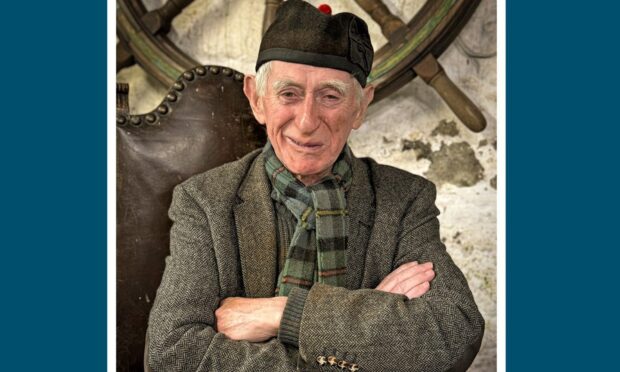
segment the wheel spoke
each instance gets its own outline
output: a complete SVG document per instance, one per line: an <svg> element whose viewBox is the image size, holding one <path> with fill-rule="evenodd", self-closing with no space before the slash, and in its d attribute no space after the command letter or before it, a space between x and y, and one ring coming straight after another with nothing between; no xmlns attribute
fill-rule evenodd
<svg viewBox="0 0 620 372"><path fill-rule="evenodd" d="M129 48L121 41L117 43L116 48L116 71L117 73L122 69L130 66L134 64L135 60Z"/></svg>
<svg viewBox="0 0 620 372"><path fill-rule="evenodd" d="M262 34L264 34L275 18L276 11L278 7L282 2L282 0L265 0L265 10L264 14L263 23Z"/></svg>
<svg viewBox="0 0 620 372"><path fill-rule="evenodd" d="M396 45L401 42L408 29L406 24L398 17L392 14L384 3L379 0L355 0L358 5L379 25L384 36L388 39L391 44Z"/></svg>
<svg viewBox="0 0 620 372"><path fill-rule="evenodd" d="M193 0L169 0L160 8L150 11L142 16L142 22L144 23L151 35L155 35L159 33L166 34L169 32L172 21L183 9L193 2Z"/></svg>

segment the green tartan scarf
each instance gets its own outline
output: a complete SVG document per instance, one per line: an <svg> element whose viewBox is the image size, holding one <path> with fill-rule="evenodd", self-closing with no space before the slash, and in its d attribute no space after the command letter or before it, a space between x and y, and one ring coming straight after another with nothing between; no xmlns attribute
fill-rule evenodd
<svg viewBox="0 0 620 372"><path fill-rule="evenodd" d="M347 226L348 221L345 194L350 185L352 176L351 163L352 155L347 144L332 168L332 175L326 177L318 184L307 187L295 178L283 165L277 157L269 141L263 151L265 158L265 167L273 187L271 197L277 202L281 202L297 218L297 224L291 240L283 270L279 276L276 294L287 296L292 287L311 288L315 281L335 286L344 286L346 267Z"/></svg>

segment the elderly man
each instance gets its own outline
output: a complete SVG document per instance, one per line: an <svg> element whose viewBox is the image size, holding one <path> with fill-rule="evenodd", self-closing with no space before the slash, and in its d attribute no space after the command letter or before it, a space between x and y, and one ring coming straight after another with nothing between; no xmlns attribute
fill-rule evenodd
<svg viewBox="0 0 620 372"><path fill-rule="evenodd" d="M266 146L238 160L189 179L175 188L170 216L174 223L171 232L171 254L149 319L148 365L157 371L292 371L296 370L425 371L466 370L480 347L484 324L465 279L447 253L440 239L434 185L421 177L354 156L346 142L351 130L359 128L373 96L373 86L365 84L372 64L373 51L365 22L351 13L324 14L301 0L284 1L261 43L256 76L246 76L243 88L258 122L265 124L269 140Z"/></svg>

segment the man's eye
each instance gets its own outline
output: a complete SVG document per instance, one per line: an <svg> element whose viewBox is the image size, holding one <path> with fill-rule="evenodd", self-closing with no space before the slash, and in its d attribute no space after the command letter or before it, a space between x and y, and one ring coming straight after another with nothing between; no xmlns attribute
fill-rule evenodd
<svg viewBox="0 0 620 372"><path fill-rule="evenodd" d="M291 92L282 92L280 95L283 97L288 98L292 98L296 96L295 93Z"/></svg>
<svg viewBox="0 0 620 372"><path fill-rule="evenodd" d="M331 105L338 104L341 100L341 96L332 94L327 94L323 96L323 102L326 104Z"/></svg>

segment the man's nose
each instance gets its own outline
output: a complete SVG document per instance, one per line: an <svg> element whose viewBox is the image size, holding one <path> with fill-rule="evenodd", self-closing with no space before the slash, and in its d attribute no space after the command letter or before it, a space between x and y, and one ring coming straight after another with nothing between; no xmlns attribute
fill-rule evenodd
<svg viewBox="0 0 620 372"><path fill-rule="evenodd" d="M297 125L302 133L310 133L314 131L319 126L318 109L315 99L311 95L307 95L304 99L299 111L297 119Z"/></svg>

